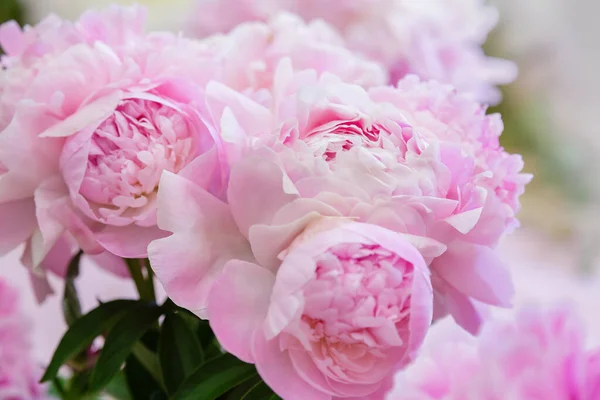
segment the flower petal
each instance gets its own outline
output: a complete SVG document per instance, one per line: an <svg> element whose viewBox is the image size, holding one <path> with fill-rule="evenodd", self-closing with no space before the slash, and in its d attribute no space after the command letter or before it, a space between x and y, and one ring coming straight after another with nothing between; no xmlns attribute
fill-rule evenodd
<svg viewBox="0 0 600 400"><path fill-rule="evenodd" d="M152 267L168 294L175 303L196 313L202 317L206 317L206 300L212 284L226 263L231 259L252 260L249 244L239 232L226 204L186 179L168 172L163 172L158 197L158 223L160 228L174 233L169 237L153 241L147 248Z"/></svg>
<svg viewBox="0 0 600 400"><path fill-rule="evenodd" d="M220 343L226 351L232 353L243 361L250 363L254 362L251 347L253 334L264 322L268 308L275 277L270 271L255 264L238 260L232 260L225 265L223 271L214 283L208 297L208 315L211 327Z"/></svg>

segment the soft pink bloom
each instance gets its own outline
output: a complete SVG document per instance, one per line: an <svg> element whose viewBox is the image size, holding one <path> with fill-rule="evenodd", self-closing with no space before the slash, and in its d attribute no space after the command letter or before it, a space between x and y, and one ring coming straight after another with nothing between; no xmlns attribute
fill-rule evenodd
<svg viewBox="0 0 600 400"><path fill-rule="evenodd" d="M185 189L159 199L159 226L175 235L153 243L150 252L152 264L170 296L181 305L201 313L212 281L227 260L247 251L244 238L258 244L252 235L263 235L261 249L253 247L253 252L272 252L273 238L281 234L276 226L293 226L309 216L347 217L410 235L431 269L435 300L434 316L438 319L449 312L466 329L476 332L483 317L482 303L500 306L510 306L513 293L510 275L494 249L501 235L515 226L518 198L530 177L520 173L522 162L519 156L508 155L497 143L503 125L497 116L486 116L484 108L444 86L408 78L396 88L379 88L368 91L327 74L320 76L308 70L294 75L289 62L283 61L278 67L272 96L262 105L220 84L209 83L206 93L208 108L222 113L221 126L226 128L222 153L232 167L228 181L227 206L206 197L194 198ZM198 215L189 214L183 224L175 223L177 209L189 209L197 203ZM222 237L210 236L215 229L233 232ZM196 244L208 240L207 248Z"/></svg>
<svg viewBox="0 0 600 400"><path fill-rule="evenodd" d="M288 223L275 222L271 225L252 225L248 241L240 234L235 219L226 205L186 179L173 174L164 173L158 202L172 207L160 207L159 224L175 232L173 236L153 242L148 249L152 264L172 299L204 317L208 317L223 348L245 361L255 363L261 375L274 390L286 399L328 399L370 394L378 390L394 370L410 360L418 348L431 321L432 311L432 291L425 262L409 238L381 227L353 222L345 218L324 218L314 211ZM265 202L278 202L285 194L272 192L266 187L256 187ZM277 170L263 169L264 174L281 176Z"/></svg>
<svg viewBox="0 0 600 400"><path fill-rule="evenodd" d="M432 292L425 263L418 251L399 234L373 225L341 221L330 227L331 221L324 220L308 226L279 257L281 263L262 266L240 260L229 261L213 287L208 298L208 313L213 330L223 347L245 361L255 363L262 378L281 396L287 399L327 399L366 396L378 390L396 369L412 359L424 338L432 317ZM262 242L251 242L251 246L264 246Z"/></svg>
<svg viewBox="0 0 600 400"><path fill-rule="evenodd" d="M320 74L327 72L337 75L345 82L358 84L366 87L380 85L386 82L386 74L381 66L358 55L345 48L343 40L336 31L321 21L305 23L295 15L283 13L272 18L266 23L246 23L238 26L226 35L214 35L203 39L202 43L208 46L219 66L218 73L211 77L234 89L242 91L247 90L271 89L279 61L285 58L289 58L295 70L313 70Z"/></svg>
<svg viewBox="0 0 600 400"><path fill-rule="evenodd" d="M600 351L586 351L582 326L572 309L563 307L548 309L531 307L520 309L512 320L492 320L486 323L479 337L475 338L455 328L450 330L443 324L430 331L440 330L433 339L428 338L423 352L413 365L398 373L395 379L395 388L385 397L390 400L477 400L481 399L498 400L504 399L525 400L535 399L554 400L595 400L600 398L600 366L598 362Z"/></svg>
<svg viewBox="0 0 600 400"><path fill-rule="evenodd" d="M0 398L7 400L23 400L46 399L45 389L38 384L41 373L41 369L34 364L31 349L30 337L31 325L22 313L19 304L18 293L4 281L0 279Z"/></svg>
<svg viewBox="0 0 600 400"><path fill-rule="evenodd" d="M11 104L17 101L8 124L0 134L0 214L4 228L0 230L0 253L4 253L26 240L23 262L37 269L51 253L66 254L54 249L63 241L70 250L73 240L88 254L100 254L105 250L122 257L145 257L147 243L164 235L156 226L156 192L162 170L185 174L190 169L199 168L207 171L218 166L214 144L215 135L212 121L201 118L202 88L211 77L214 64L209 62L207 46L170 34L143 34L144 14L143 9L114 7L103 13L87 13L76 23L64 22L52 17L37 26L20 31L12 22L0 27L0 40L8 55L3 59L9 84L1 97ZM205 186L218 187L210 182L200 182ZM17 89L11 87L12 83L24 86Z"/></svg>
<svg viewBox="0 0 600 400"><path fill-rule="evenodd" d="M510 83L516 76L516 66L509 61L487 57L480 46L485 42L488 32L497 24L498 14L493 7L483 4L483 0L443 0L425 1L403 0L344 0L333 2L326 2L319 0L197 0L192 19L191 29L200 37L215 32L227 32L243 21L264 21L285 10L295 13L308 20L323 19L339 31L348 47L385 66L389 73L390 81L394 84L406 74L415 74L425 79L434 79L444 83L450 83L462 91L470 93L479 101L492 103L500 100L500 94L494 85Z"/></svg>

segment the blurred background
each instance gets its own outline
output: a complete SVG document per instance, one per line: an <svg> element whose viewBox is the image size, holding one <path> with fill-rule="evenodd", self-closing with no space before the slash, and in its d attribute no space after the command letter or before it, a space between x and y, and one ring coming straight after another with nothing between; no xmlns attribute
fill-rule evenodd
<svg viewBox="0 0 600 400"><path fill-rule="evenodd" d="M594 0L490 0L501 11L500 25L490 36L485 48L488 54L517 61L520 71L519 77L513 84L503 87L504 101L489 111L502 113L505 122L504 145L509 151L524 154L526 170L536 175L522 199L523 207L520 216L522 228L504 240L501 252L513 268L517 289L517 302L538 301L549 302L567 298L576 303L586 318L595 343L600 343L600 181L600 26L600 1ZM105 6L111 2L100 0L0 0L0 21L15 19L22 23L35 23L51 12L68 19L74 19L87 8ZM37 332L36 345L41 361L46 360L64 328L60 314L59 295L39 307L30 295L22 299L39 325L45 324L46 328ZM86 306L91 307L97 298L126 297L136 295L133 287L92 268L84 269L80 290ZM179 30L189 18L190 0L138 0L149 7L150 28ZM25 273L11 267L18 262L16 254L0 260L0 276L7 276L29 292L29 286ZM60 282L56 281L57 293L61 291ZM113 1L123 5L133 1ZM49 323L55 327L51 330L46 329Z"/></svg>

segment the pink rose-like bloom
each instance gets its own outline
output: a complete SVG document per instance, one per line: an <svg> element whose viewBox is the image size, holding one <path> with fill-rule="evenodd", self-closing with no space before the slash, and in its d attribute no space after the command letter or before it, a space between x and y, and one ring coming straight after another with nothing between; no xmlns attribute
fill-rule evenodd
<svg viewBox="0 0 600 400"><path fill-rule="evenodd" d="M213 249L244 252L244 238L227 236L237 247L227 250L227 242L218 237L210 237L210 256L206 255L207 248L194 244L206 239L211 229L232 224L247 239L259 246L253 235L263 235L262 251L270 252L274 237L283 234L277 225L291 229L310 213L328 217L347 217L411 236L430 268L435 296L435 319L450 313L466 329L476 333L483 317L482 303L499 306L510 306L513 292L510 274L494 250L499 238L517 224L518 198L530 177L520 173L522 162L519 156L507 154L497 141L503 127L498 116L485 116L485 109L448 87L407 77L397 88L375 88L368 91L327 74L319 76L313 71L293 72L288 61L283 61L278 66L272 98L261 105L220 84L208 84L206 95L212 110L222 110L222 126L228 127L224 145L227 162L232 165L227 197L233 220L223 212L221 219L215 214L193 225L178 226L170 220L175 208L189 209L191 200L178 199L173 195L159 200L159 227L176 234L167 239L156 242L150 255L152 264L170 296L182 306L197 311L204 309L206 294L220 267L213 259L226 260L227 256Z"/></svg>
<svg viewBox="0 0 600 400"><path fill-rule="evenodd" d="M227 205L183 177L165 172L161 181L159 203L179 206L159 209L160 224L175 232L171 237L155 241L149 247L149 258L173 300L208 319L223 348L245 361L255 363L261 376L278 394L287 399L325 399L365 396L376 391L388 381L395 370L411 360L420 345L431 322L433 297L427 267L421 255L408 238L387 229L342 218L322 218L316 213L311 213L288 225L254 226L251 230L249 243L240 233Z"/></svg>
<svg viewBox="0 0 600 400"><path fill-rule="evenodd" d="M162 170L185 174L187 170L197 168L208 171L218 166L214 144L215 132L212 122L201 117L202 89L213 73L207 46L170 34L143 34L144 14L143 9L114 7L103 13L88 13L73 25L53 18L21 31L11 23L0 28L0 41L8 54L3 60L9 82L24 84L9 123L0 134L0 214L4 228L0 230L0 254L27 241L23 262L37 268L60 242L72 243L73 238L81 249L90 254L99 254L105 250L122 257L145 257L147 244L164 234L156 226L156 194ZM2 93L9 102L13 101L12 89ZM198 184L218 190L218 185L203 181ZM13 81L12 75L28 78Z"/></svg>
<svg viewBox="0 0 600 400"><path fill-rule="evenodd" d="M425 263L418 251L397 233L372 225L351 222L335 228L322 230L294 243L282 257L281 265L272 270L240 260L230 261L210 292L207 308L211 326L223 347L245 361L255 363L260 375L278 394L287 399L328 399L366 396L376 391L395 369L412 358L422 342L431 321L432 311L432 292Z"/></svg>
<svg viewBox="0 0 600 400"><path fill-rule="evenodd" d="M243 21L267 20L283 10L295 13L308 20L323 19L340 32L348 48L384 65L389 73L390 82L394 84L407 74L415 74L425 79L432 79L451 84L482 102L491 103L499 101L501 95L494 85L510 83L516 76L516 66L509 61L487 57L480 46L485 42L488 32L497 24L498 14L495 9L479 0L443 0L425 1L403 0L343 0L332 3L319 0L265 0L259 1L237 0L197 0L191 30L201 37L216 32L227 32Z"/></svg>
<svg viewBox="0 0 600 400"><path fill-rule="evenodd" d="M572 309L561 307L545 309L531 307L519 310L514 320L493 320L485 324L479 338L474 338L465 333L456 331L450 338L444 331L438 332L434 341L427 339L423 352L413 365L398 373L395 379L395 385L385 398L391 400L461 400L480 399L499 400L503 399L526 400L534 399L555 400L595 400L600 398L600 366L598 362L600 350L586 351L582 326Z"/></svg>
<svg viewBox="0 0 600 400"><path fill-rule="evenodd" d="M31 351L30 334L31 326L21 313L18 301L18 293L4 281L0 279L0 398L7 400L24 400L47 399L45 388L38 384L41 371L34 363Z"/></svg>

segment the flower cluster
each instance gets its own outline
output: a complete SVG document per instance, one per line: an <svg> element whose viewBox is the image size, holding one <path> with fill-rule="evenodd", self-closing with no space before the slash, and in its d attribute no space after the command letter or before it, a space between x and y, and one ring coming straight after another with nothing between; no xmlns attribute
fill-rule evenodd
<svg viewBox="0 0 600 400"><path fill-rule="evenodd" d="M348 50L333 29L321 22L305 23L291 14L280 14L267 23L245 23L229 33L195 40L168 33L145 33L143 9L114 7L102 13L88 12L75 24L53 18L23 30L10 23L0 28L0 42L4 48L0 146L0 216L19 228L0 228L0 250L4 252L26 242L23 259L38 275L51 264L64 273L65 255L80 250L100 258L112 269L123 258L148 258L171 300L208 321L223 348L246 362L254 363L265 382L286 399L324 399L376 396L391 385L394 372L413 361L432 322L449 313L466 330L478 332L486 306L510 306L512 294L510 275L494 250L501 236L518 225L519 197L531 176L522 173L522 158L508 153L498 143L503 126L499 115L486 115L486 107L450 86L409 75L387 87L383 69Z"/></svg>
<svg viewBox="0 0 600 400"><path fill-rule="evenodd" d="M31 357L30 328L30 322L26 320L19 307L18 292L4 281L0 279L0 398L14 400L41 400L47 398L44 388L37 383L41 375L41 370L36 366Z"/></svg>
<svg viewBox="0 0 600 400"><path fill-rule="evenodd" d="M443 330L437 333L435 340L430 340L424 348L424 352L417 362L397 375L395 385L386 398L390 400L416 400L513 399L517 400L536 399L560 400L569 399L591 400L600 398L600 350L586 350L582 324L572 309L564 307L548 309L530 307L519 310L513 320L494 320L487 322L478 338L474 338L463 332L440 326Z"/></svg>
<svg viewBox="0 0 600 400"><path fill-rule="evenodd" d="M432 79L451 84L482 102L495 103L500 100L500 94L494 85L510 83L516 76L516 66L511 62L486 56L481 47L490 31L498 21L497 10L480 0L430 0L426 1L404 0L344 0L333 2L326 2L319 0L257 0L196 0L196 9L191 19L190 30L200 37L216 32L226 32L245 21L265 21L283 11L293 12L309 20L323 20L339 30L347 47L383 64L392 84L408 74L415 74L425 79Z"/></svg>

